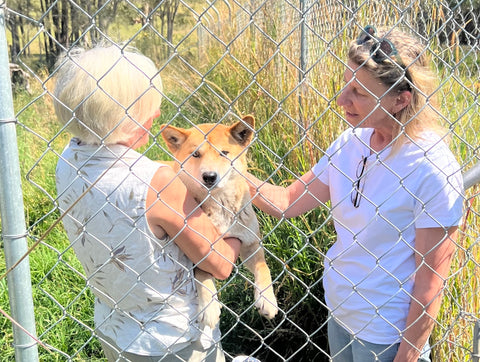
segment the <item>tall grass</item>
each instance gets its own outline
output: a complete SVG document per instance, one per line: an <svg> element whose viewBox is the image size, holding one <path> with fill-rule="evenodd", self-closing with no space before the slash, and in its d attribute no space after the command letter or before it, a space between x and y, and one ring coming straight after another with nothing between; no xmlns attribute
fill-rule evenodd
<svg viewBox="0 0 480 362"><path fill-rule="evenodd" d="M338 9L330 9L329 15L339 23L321 23L321 37L310 34L310 55L305 74L300 75L298 67L300 35L298 16L273 2L268 2L254 15L255 25L246 22L239 8L228 9L218 6L221 21L216 25L214 37L200 49L195 42L180 35L185 49L168 61L160 60L166 95L159 124L169 122L181 127L204 122L229 122L237 116L251 113L257 118L256 139L250 150L251 171L263 179L279 184L287 185L314 165L328 145L345 127L334 101L342 83L346 47L354 32L354 20L360 24L385 22L394 25L403 15L395 7L376 2L363 8L351 19ZM281 312L272 322L261 319L252 307L251 275L242 268L226 283L221 285L223 346L229 354L252 353L264 361L274 361L288 358L293 361L328 360L325 332L326 311L321 284L323 254L336 238L327 209L318 209L298 218L280 221L258 212L269 264L271 268ZM62 227L58 225L31 254L31 262L38 333L43 342L52 347L52 354L41 349L41 361L65 360L68 354L78 361L102 361L99 343L92 337L93 317L93 296L86 287L81 267L70 247ZM22 174L28 181L23 184L27 223L32 243L59 217L51 201L55 194L54 170L57 159L69 136L56 125L50 99L41 88L34 88L34 94L18 93L14 100L21 126L18 130ZM480 223L477 212L472 212L466 220L438 324L431 339L435 347L435 361L467 361L471 348L471 317L480 311L479 297L478 263L480 252L476 244ZM442 95L442 112L454 133L452 148L467 168L474 157L480 124L476 85L471 80L473 67L457 68L453 78L448 67L437 61L443 79L447 79L438 90ZM12 337L8 320L0 318L0 350L2 360L13 361ZM152 159L168 158L158 134L157 141L144 150ZM8 311L5 279L1 280L0 307ZM143 37L138 41L146 53L155 57L155 49L149 54L148 38ZM432 8L431 23L439 22L438 13ZM438 58L449 60L448 53L437 51ZM476 199L471 209L479 210ZM345 32L340 27L344 24L350 24ZM152 130L154 134L159 131L157 123ZM224 20L235 13L235 19ZM0 264L4 260L0 249Z"/></svg>
<svg viewBox="0 0 480 362"><path fill-rule="evenodd" d="M267 3L260 12L271 16L255 18L255 27L249 26L239 35L240 24L236 27L229 24L218 31L223 44L228 44L228 55L218 42L212 42L196 69L206 77L189 77L188 67L173 75L172 89L187 89L188 98L195 89L194 97L187 102L195 110L191 117L192 122L219 121L232 109L238 114L253 113L257 118L257 141L251 149L252 171L262 178L286 185L311 167L321 156L321 151L346 127L336 113L335 96L341 87L344 65L340 59L346 59L346 45L354 35L353 26L339 36L335 28L339 24L322 24L325 31L309 45L322 58L309 60L304 84L299 87L298 52L300 29L287 34L287 30L294 29L299 19L276 16L279 8L273 3ZM247 341L240 346L227 335L224 344L227 350L242 352L249 348L260 348L258 356L270 361L276 353L294 360L317 358L325 358L320 349L326 350L323 324L326 318L326 311L322 301L321 279L323 254L335 239L331 223L326 212L317 210L300 218L281 222L259 213L263 231L266 235L264 245L271 254L270 263L276 282L281 307L289 313L271 323L258 319L250 313L245 321L249 327L236 326L234 331ZM435 361L467 361L470 357L472 342L472 322L479 309L478 286L478 262L480 255L478 248L478 213L473 212L465 223L458 242L458 254L454 261L442 309L432 339ZM477 53L463 58L457 54L469 54L457 44L441 44L435 38L430 42L433 60L442 81L438 88L441 100L441 111L446 127L452 131L452 149L466 169L474 162L480 124L479 107L475 100L479 94L478 78L480 63ZM445 14L427 3L414 3L410 14L397 12L402 8L401 2L377 3L362 7L354 20L359 24L393 25L421 10L429 20L424 25L427 32L445 20ZM235 305L244 298L234 291L244 291L234 283L222 296ZM238 322L235 317L224 312L224 331ZM471 210L478 210L478 201L474 201ZM329 16L335 18L335 8ZM468 196L474 194L475 190L469 190Z"/></svg>

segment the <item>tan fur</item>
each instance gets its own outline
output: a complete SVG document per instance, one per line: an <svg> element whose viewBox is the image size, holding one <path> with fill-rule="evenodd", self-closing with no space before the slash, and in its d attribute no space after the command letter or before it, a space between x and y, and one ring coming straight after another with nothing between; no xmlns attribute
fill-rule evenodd
<svg viewBox="0 0 480 362"><path fill-rule="evenodd" d="M163 125L161 134L175 159L171 166L179 172L182 180L221 233L240 239L242 243L240 255L246 266L255 276L255 304L261 314L271 320L278 312L276 299L273 291L270 271L265 261L264 252L260 244L261 239L258 222L251 204L246 180L242 174L247 171L247 147L252 139L255 120L253 116L247 116L240 121L230 126L213 124L201 124L189 129L178 128L168 125ZM213 328L219 321L221 306L216 299L216 290L213 276L197 268L195 274L199 299L199 321Z"/></svg>

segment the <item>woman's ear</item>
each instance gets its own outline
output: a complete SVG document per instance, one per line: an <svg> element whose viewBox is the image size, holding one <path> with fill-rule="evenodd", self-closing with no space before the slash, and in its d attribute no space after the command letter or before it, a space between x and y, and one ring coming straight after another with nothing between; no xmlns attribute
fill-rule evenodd
<svg viewBox="0 0 480 362"><path fill-rule="evenodd" d="M395 114L399 112L409 105L411 103L412 97L412 93L409 91L405 90L405 91L400 92L395 99L394 104L393 114Z"/></svg>

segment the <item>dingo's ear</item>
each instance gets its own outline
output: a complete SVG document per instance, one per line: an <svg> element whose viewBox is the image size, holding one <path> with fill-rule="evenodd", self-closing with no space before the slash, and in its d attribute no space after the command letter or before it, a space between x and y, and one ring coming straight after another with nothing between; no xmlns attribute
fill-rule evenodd
<svg viewBox="0 0 480 362"><path fill-rule="evenodd" d="M180 128L175 127L168 125L161 125L161 134L171 152L177 151L187 138L189 134L187 130Z"/></svg>
<svg viewBox="0 0 480 362"><path fill-rule="evenodd" d="M230 127L230 132L232 136L240 145L245 146L250 142L253 136L255 120L254 116L248 115L241 120Z"/></svg>

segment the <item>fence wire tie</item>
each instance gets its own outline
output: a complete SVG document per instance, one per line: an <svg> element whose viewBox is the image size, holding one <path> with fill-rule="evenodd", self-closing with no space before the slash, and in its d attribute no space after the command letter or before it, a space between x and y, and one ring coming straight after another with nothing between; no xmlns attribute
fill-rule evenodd
<svg viewBox="0 0 480 362"><path fill-rule="evenodd" d="M34 335L30 332L27 330L14 319L7 313L0 308L0 314L3 314L11 323L15 325L19 328L31 338L35 341L29 344L25 344L23 345L12 343L13 347L17 346L21 348L25 349L33 347L37 344L41 346L50 353L52 353L52 351L41 341Z"/></svg>
<svg viewBox="0 0 480 362"><path fill-rule="evenodd" d="M5 124L8 123L17 123L17 119L15 118L6 118L4 119L0 119L0 124L5 123ZM0 6L1 8L1 4Z"/></svg>
<svg viewBox="0 0 480 362"><path fill-rule="evenodd" d="M25 233L21 234L2 234L3 239L6 240L4 239L14 240L19 239L26 238L28 237L28 233Z"/></svg>
<svg viewBox="0 0 480 362"><path fill-rule="evenodd" d="M39 344L38 342L32 342L34 343L24 344L18 344L12 343L12 346L16 348L19 347L17 348L27 349L35 346Z"/></svg>

